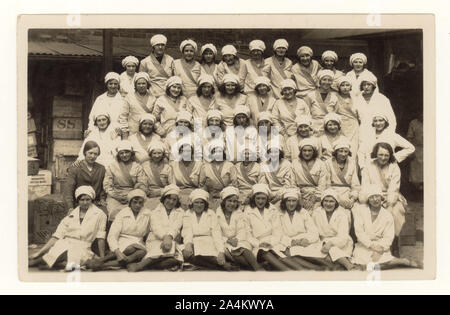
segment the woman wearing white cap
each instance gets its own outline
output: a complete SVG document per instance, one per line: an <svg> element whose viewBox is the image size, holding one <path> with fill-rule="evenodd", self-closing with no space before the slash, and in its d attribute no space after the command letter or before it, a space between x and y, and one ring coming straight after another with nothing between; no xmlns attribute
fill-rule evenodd
<svg viewBox="0 0 450 315"><path fill-rule="evenodd" d="M165 137L172 131L175 126L177 114L182 110L186 109L186 104L187 98L183 95L182 86L182 79L177 76L172 76L167 80L165 94L159 97L156 102L153 110L153 114L157 120L157 126L160 136Z"/></svg>
<svg viewBox="0 0 450 315"><path fill-rule="evenodd" d="M214 78L210 75L206 74L202 74L198 80L198 87L195 95L191 96L187 101L186 106L186 110L192 114L194 119L194 125L204 127L206 126L206 119L208 111L215 108L216 104L215 97L215 83Z"/></svg>
<svg viewBox="0 0 450 315"><path fill-rule="evenodd" d="M223 84L223 80L226 74L233 74L238 77L238 87L240 92L244 87L244 78L240 77L241 69L244 67L245 61L237 56L237 52L236 48L232 45L227 45L222 48L221 52L222 56L222 61L217 65L215 73L215 77L216 81L219 86Z"/></svg>
<svg viewBox="0 0 450 315"><path fill-rule="evenodd" d="M318 148L317 143L314 139L306 138L299 143L299 149L300 153L298 159L294 159L292 163L292 184L300 188L301 192L302 201L301 203L303 207L311 213L314 208L317 207L323 192L329 185L328 171L324 163L318 156Z"/></svg>
<svg viewBox="0 0 450 315"><path fill-rule="evenodd" d="M252 251L252 246L247 238L247 232L248 228L244 213L239 201L240 190L230 185L229 187L224 188L220 194L220 205L216 211L220 228L222 233L223 242L225 247L225 255L227 260L244 268L256 271L264 270L258 263Z"/></svg>
<svg viewBox="0 0 450 315"><path fill-rule="evenodd" d="M90 266L94 271L105 269L127 267L131 264L140 261L146 254L144 239L148 234L150 230L150 211L144 207L144 204L146 196L145 192L139 189L133 189L127 195L128 205L123 208L117 215L110 228L107 239L109 247L111 252L103 258L93 260Z"/></svg>
<svg viewBox="0 0 450 315"><path fill-rule="evenodd" d="M256 86L255 82L256 78L263 76L267 77L268 73L268 68L263 57L264 52L266 47L264 42L260 40L252 40L249 45L250 55L250 59L244 61L244 64L240 71L239 76L241 78L244 80L244 93L249 93L254 91Z"/></svg>
<svg viewBox="0 0 450 315"><path fill-rule="evenodd" d="M326 258L343 266L347 270L352 270L356 268L350 261L353 250L353 241L349 234L350 230L350 227L347 214L340 205L338 199L338 193L332 189L327 189L323 194L320 207L316 208L313 212L312 217L320 237L321 247L321 253L326 254Z"/></svg>
<svg viewBox="0 0 450 315"><path fill-rule="evenodd" d="M252 121L255 123L258 121L258 117L261 112L272 112L276 100L273 96L271 92L271 87L270 80L266 77L260 76L254 79L255 86L254 91L248 93L247 101L247 105L250 109Z"/></svg>
<svg viewBox="0 0 450 315"><path fill-rule="evenodd" d="M262 263L266 262L272 269L283 271L292 270L285 264L281 260L285 255L281 253L282 246L280 242L282 234L280 217L276 209L270 203L270 188L265 184L257 184L253 186L249 204L244 210L244 214L248 225L247 226L248 230L247 239L253 247L253 253L256 257L258 263Z"/></svg>
<svg viewBox="0 0 450 315"><path fill-rule="evenodd" d="M139 65L139 61L136 57L132 56L126 56L122 61L122 67L126 70L120 74L120 81L119 79L120 86L120 90L119 90L123 98L124 96L125 98L128 93L132 93L135 91L134 82L136 71Z"/></svg>
<svg viewBox="0 0 450 315"><path fill-rule="evenodd" d="M258 136L257 141L257 148L258 156L262 162L266 162L266 154L267 144L271 142L275 145L277 144L284 152L286 147L285 137L280 134L278 129L275 126L273 116L270 112L265 111L258 114L257 125Z"/></svg>
<svg viewBox="0 0 450 315"><path fill-rule="evenodd" d="M206 145L204 151L205 157L205 161L202 166L200 174L199 184L201 188L209 192L210 196L209 205L210 203L210 209L215 210L219 207L221 190L230 185L236 185L236 173L234 165L229 161L226 160L224 142L220 140L213 140Z"/></svg>
<svg viewBox="0 0 450 315"><path fill-rule="evenodd" d="M296 127L295 120L298 116L303 115L310 115L310 109L308 105L301 99L295 96L297 89L297 85L292 79L288 79L281 82L281 90L282 98L276 101L273 108L272 113L274 120L275 126L279 128L279 133L286 138L296 134Z"/></svg>
<svg viewBox="0 0 450 315"><path fill-rule="evenodd" d="M294 159L298 159L300 153L299 148L299 144L303 139L310 138L314 139L319 144L318 138L313 135L312 122L311 117L306 115L300 115L295 119L295 123L297 127L297 131L295 135L289 137L286 142L286 159L292 162Z"/></svg>
<svg viewBox="0 0 450 315"><path fill-rule="evenodd" d="M146 247L147 253L141 262L132 264L128 266L128 270L134 272L149 268L154 269L168 269L173 271L179 268L180 264L183 260L181 250L181 232L184 214L184 210L180 208L180 203L179 199L180 189L175 185L168 185L162 190L158 205L150 214L150 232L146 241Z"/></svg>
<svg viewBox="0 0 450 315"><path fill-rule="evenodd" d="M221 80L222 83L219 86L219 90L220 94L216 98L216 109L222 112L223 118L226 126L233 126L234 111L237 106L245 106L247 98L245 94L240 93L239 79L236 75L229 73L231 74L225 74Z"/></svg>
<svg viewBox="0 0 450 315"><path fill-rule="evenodd" d="M394 219L391 213L382 206L383 202L383 193L378 185L368 185L363 187L367 200L353 209L354 223L357 240L353 253L352 262L359 265L365 266L371 263L379 264L382 269L386 269L398 266L418 267L417 263L404 258L397 258L392 256L390 249L395 237L395 226Z"/></svg>
<svg viewBox="0 0 450 315"><path fill-rule="evenodd" d="M224 140L226 127L223 118L223 114L218 110L209 110L206 115L206 126L203 131L202 137L202 141L203 145L214 139Z"/></svg>
<svg viewBox="0 0 450 315"><path fill-rule="evenodd" d="M119 92L119 87L120 75L114 72L110 72L106 74L105 79L104 79L107 90L106 92L97 97L92 107L89 115L89 119L88 128L85 132L85 138L95 129L95 117L100 113L105 113L109 114L110 118L110 122L113 129L120 135L122 129L126 128L125 124L119 120L121 111L123 110L123 106L125 106L125 102L120 93Z"/></svg>
<svg viewBox="0 0 450 315"><path fill-rule="evenodd" d="M106 202L107 202L108 217L109 221L113 222L118 212L124 208L129 201L127 197L128 193L134 189L140 188L147 193L147 178L141 166L135 161L133 148L129 140L122 140L118 145L116 149L117 155L116 160L107 167L103 184L104 189L107 194Z"/></svg>
<svg viewBox="0 0 450 315"><path fill-rule="evenodd" d="M200 53L201 59L200 63L201 65L201 71L202 75L209 75L214 77L216 71L217 65L216 63L217 49L213 44L209 43L207 43L201 47Z"/></svg>
<svg viewBox="0 0 450 315"><path fill-rule="evenodd" d="M147 73L143 72L139 72L134 76L133 85L133 90L128 93L125 98L125 105L120 115L120 120L127 124L128 128L128 135L133 135L139 131L139 120L142 114L146 113L151 114L153 110L156 99L149 91L150 83L150 79Z"/></svg>
<svg viewBox="0 0 450 315"><path fill-rule="evenodd" d="M292 67L292 71L298 88L297 96L303 98L310 92L315 91L318 81L318 73L321 68L320 63L312 59L313 55L313 51L310 47L306 46L301 46L297 51L298 62Z"/></svg>
<svg viewBox="0 0 450 315"><path fill-rule="evenodd" d="M236 180L236 186L240 192L239 197L240 203L244 205L248 205L250 198L252 187L257 184L261 176L260 166L257 152L249 148L244 148L242 155L244 156L244 160L235 164Z"/></svg>
<svg viewBox="0 0 450 315"><path fill-rule="evenodd" d="M366 75L369 74L373 75L373 73L364 67L367 65L367 56L362 53L353 53L349 59L349 63L352 68L346 75L350 81L351 85L353 86L352 93L355 97L361 93L360 86L362 82L361 78Z"/></svg>
<svg viewBox="0 0 450 315"><path fill-rule="evenodd" d="M232 268L230 263L226 262L225 253L225 248L223 243L221 231L216 213L210 209L208 204L209 196L208 192L201 189L196 189L189 195L189 210L187 210L183 219L183 224L182 233L184 246L183 255L185 261L197 266L203 267L214 270L222 269L231 270Z"/></svg>
<svg viewBox="0 0 450 315"><path fill-rule="evenodd" d="M324 118L327 114L331 112L335 112L338 100L337 95L331 88L334 78L334 73L330 70L320 70L317 76L318 78L318 88L313 91L309 92L304 99L309 107L313 124L313 128L315 133L319 136L323 134L323 128Z"/></svg>
<svg viewBox="0 0 450 315"><path fill-rule="evenodd" d="M341 77L346 75L343 72L336 69L336 64L338 60L338 56L335 51L328 50L324 52L323 53L321 57L322 65L323 69L329 70L333 72L334 74L334 80L332 86L331 86L333 90L338 92L338 84L337 80Z"/></svg>
<svg viewBox="0 0 450 315"><path fill-rule="evenodd" d="M143 113L139 118L138 132L130 136L128 140L131 142L135 155L136 160L141 164L149 159L147 148L154 141L160 141L161 137L156 133L156 117L152 114L147 113Z"/></svg>
<svg viewBox="0 0 450 315"><path fill-rule="evenodd" d="M195 60L195 56L197 51L197 43L190 39L188 39L183 41L180 45L180 50L182 54L182 58L174 61L174 75L179 76L182 80L183 94L188 98L196 94L197 88L197 82L199 77L201 73L201 68L200 63Z"/></svg>
<svg viewBox="0 0 450 315"><path fill-rule="evenodd" d="M284 80L293 78L292 68L293 62L285 56L289 47L288 42L284 39L278 39L274 42L273 47L274 55L271 57L265 59L265 63L267 64L268 68L267 75L270 80L273 93L276 98L279 99L282 97L281 92L281 82Z"/></svg>
<svg viewBox="0 0 450 315"><path fill-rule="evenodd" d="M371 156L372 150L376 143L381 142L389 143L394 151L394 156L397 163L401 163L403 161L409 156L414 153L415 149L413 145L407 140L398 134L389 129L389 119L386 114L382 112L378 112L373 114L372 132L361 138L358 153L358 161L361 168L371 161Z"/></svg>
<svg viewBox="0 0 450 315"><path fill-rule="evenodd" d="M80 267L85 265L88 261L94 257L91 247L94 240L98 239L99 252L100 258L105 255L106 224L107 220L105 213L94 205L95 193L94 189L90 186L79 186L75 192L77 207L69 211L68 215L60 222L55 232L45 246L36 253L30 256L29 263L29 267L44 265L51 268L59 262L66 261L66 270L71 271Z"/></svg>
<svg viewBox="0 0 450 315"><path fill-rule="evenodd" d="M324 162L332 157L333 149L334 144L338 141L342 140L343 137L347 140L342 134L341 129L341 123L340 116L335 113L329 113L324 117L323 124L323 128L324 132L322 136L319 137L319 142L318 144L321 151L320 157Z"/></svg>
<svg viewBox="0 0 450 315"><path fill-rule="evenodd" d="M165 94L166 86L166 81L173 75L174 67L174 59L170 56L165 53L166 46L167 42L167 38L164 35L158 34L151 37L150 43L152 48L152 52L149 56L142 60L139 68L139 72L145 72L149 75L151 83L150 92L156 97L158 97Z"/></svg>

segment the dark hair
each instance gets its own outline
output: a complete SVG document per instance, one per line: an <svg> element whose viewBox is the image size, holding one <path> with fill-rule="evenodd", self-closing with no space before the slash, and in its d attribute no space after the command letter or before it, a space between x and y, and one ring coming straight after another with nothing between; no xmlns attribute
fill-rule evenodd
<svg viewBox="0 0 450 315"><path fill-rule="evenodd" d="M132 150L131 153L130 161L134 162L135 160L136 162L135 154L134 150L133 152ZM116 160L119 162L121 162L119 154L119 152L117 152Z"/></svg>
<svg viewBox="0 0 450 315"><path fill-rule="evenodd" d="M184 144L180 146L178 150L178 153L181 154L185 147L190 147L191 153L191 157L193 157L195 153L194 148L192 145L188 144Z"/></svg>
<svg viewBox="0 0 450 315"><path fill-rule="evenodd" d="M170 196L170 194L168 195L162 196L160 199L161 204L164 204L165 200ZM179 196L177 196L178 201L177 202L175 206L175 208L179 208L181 206L181 202ZM151 209L149 210L154 210L152 209Z"/></svg>
<svg viewBox="0 0 450 315"><path fill-rule="evenodd" d="M100 148L97 142L93 141L87 141L84 146L83 150L83 154L85 157L86 152L94 148L98 148L99 152L99 156L101 153Z"/></svg>
<svg viewBox="0 0 450 315"><path fill-rule="evenodd" d="M246 122L244 126L241 126L245 128L249 126L250 124L250 119L248 115L244 114L246 117ZM236 127L237 127L237 115L235 115L233 119L233 126ZM240 113L238 115L242 114L244 113Z"/></svg>
<svg viewBox="0 0 450 315"><path fill-rule="evenodd" d="M221 129L223 133L226 129L226 126L223 119L220 121L220 125L218 126L214 126L213 127L217 127ZM210 126L208 120L210 119L207 119L206 122L206 127L211 127L213 126L211 126Z"/></svg>
<svg viewBox="0 0 450 315"><path fill-rule="evenodd" d="M208 82L205 82L203 83L197 87L197 88L196 92L197 96L202 96L202 89L204 84ZM211 95L212 97L215 93L215 89L214 86L212 86ZM210 84L209 82L208 84Z"/></svg>
<svg viewBox="0 0 450 315"><path fill-rule="evenodd" d="M168 86L165 91L166 95L170 97L171 96L170 91L171 86ZM184 96L183 95L183 88L181 88L181 91L178 97Z"/></svg>
<svg viewBox="0 0 450 315"><path fill-rule="evenodd" d="M90 197L91 200L93 201L93 200L89 195L85 194L83 194L79 195L76 199L76 203L78 204L80 199L82 198L80 197L86 196Z"/></svg>
<svg viewBox="0 0 450 315"><path fill-rule="evenodd" d="M144 79L146 81L147 85L147 89L149 89L151 85L150 82ZM137 90L137 86L136 85L138 80L137 80L134 82L134 86L135 92ZM140 78L139 80L142 79L144 78Z"/></svg>
<svg viewBox="0 0 450 315"><path fill-rule="evenodd" d="M257 95L261 95L259 92L258 88L261 84L262 85L268 86L268 90L270 93L271 87L270 85L266 85L266 84L261 83L257 85L256 84L254 91L255 89L255 91Z"/></svg>
<svg viewBox="0 0 450 315"><path fill-rule="evenodd" d="M375 90L376 86L372 83L368 81L362 81L360 84L360 91L363 91L363 86L364 82L366 82L372 85L374 88L373 90Z"/></svg>
<svg viewBox="0 0 450 315"><path fill-rule="evenodd" d="M205 207L204 208L203 212L207 211L209 208L209 202L205 201L206 200L201 199L204 204ZM193 204L191 204L187 207L191 210L193 209Z"/></svg>
<svg viewBox="0 0 450 315"><path fill-rule="evenodd" d="M98 126L97 123L97 119L99 116L103 116L107 118L108 123L107 124L107 128L110 124L110 118L108 116L104 115L98 115L95 120L94 122L94 126Z"/></svg>
<svg viewBox="0 0 450 315"><path fill-rule="evenodd" d="M338 200L333 198L335 200L336 204L334 210L336 210L339 206L339 201ZM323 208L323 200L324 198L320 201L322 202L320 203ZM328 197L328 196L324 196L324 197ZM331 196L329 196L329 197L333 197Z"/></svg>
<svg viewBox="0 0 450 315"><path fill-rule="evenodd" d="M378 152L380 148L382 148L388 151L390 155L389 162L389 163L393 163L396 162L396 158L395 160L393 149L392 146L388 143L382 142L378 142L374 147L371 153L371 158L374 159L377 157Z"/></svg>
<svg viewBox="0 0 450 315"><path fill-rule="evenodd" d="M275 123L271 122L268 120L262 120L258 122L257 125L259 131L259 127L261 127L261 122L265 121L269 121L271 128L272 126L273 128L274 124Z"/></svg>
<svg viewBox="0 0 450 315"><path fill-rule="evenodd" d="M287 211L287 207L286 204L287 198L283 198L280 203L280 209L283 213ZM301 210L302 208L301 202L299 198L297 201L297 205L295 209L297 212Z"/></svg>
<svg viewBox="0 0 450 315"><path fill-rule="evenodd" d="M223 160L221 161L225 161L227 160L227 156L226 151L223 147L222 150L223 148ZM209 156L210 158L214 155L212 154L215 154L215 149L217 148L213 148L211 151L210 153L209 151Z"/></svg>
<svg viewBox="0 0 450 315"><path fill-rule="evenodd" d="M131 198L128 203L129 208L131 204L131 201L136 198L140 198L144 200L145 203L145 198L143 198L139 196L134 196L136 197ZM153 210L152 208L151 210Z"/></svg>
<svg viewBox="0 0 450 315"><path fill-rule="evenodd" d="M280 93L283 97L284 95L283 90L285 89L281 89ZM294 95L295 97L295 93L299 90L296 89L291 88L291 89L295 90L294 91ZM284 88L290 88L289 86Z"/></svg>
<svg viewBox="0 0 450 315"><path fill-rule="evenodd" d="M189 120L189 126L187 127L192 133L194 130L193 125ZM177 123L176 121L175 126L178 127L178 122Z"/></svg>
<svg viewBox="0 0 450 315"><path fill-rule="evenodd" d="M339 149L334 150L332 153L332 155L335 159L337 156L337 150ZM352 155L352 153L349 149L349 153L348 156L351 157Z"/></svg>
<svg viewBox="0 0 450 315"><path fill-rule="evenodd" d="M285 155L283 150L282 148L278 148L279 152L279 159L280 161L284 159ZM271 148L270 147L267 151L268 154L270 150L271 152Z"/></svg>
<svg viewBox="0 0 450 315"><path fill-rule="evenodd" d="M214 53L210 48L206 48L201 56L201 58L200 63L202 64L206 63L205 58L204 60L204 55L207 50L209 50L213 53L214 57L213 63L216 63L215 56L216 58L216 54L214 54Z"/></svg>
<svg viewBox="0 0 450 315"><path fill-rule="evenodd" d="M383 118L384 122L385 120L385 125L383 130L387 129L389 126L389 122L387 121ZM372 127L374 127L374 123L372 121Z"/></svg>
<svg viewBox="0 0 450 315"><path fill-rule="evenodd" d="M139 127L138 131L141 133L143 133L142 130L142 126L141 126L144 121L140 123L139 122ZM155 123L153 123L152 133L156 131Z"/></svg>
<svg viewBox="0 0 450 315"><path fill-rule="evenodd" d="M324 123L324 130L329 133L328 128L327 126L329 122L334 122L338 124L338 131L342 130L341 129L341 124L338 122L334 120L332 120L328 121L325 125Z"/></svg>
<svg viewBox="0 0 450 315"><path fill-rule="evenodd" d="M108 90L107 84L108 86L108 82L110 82L112 80L116 80L117 81L116 79L111 79L106 82L105 81L105 86ZM120 90L120 81L118 81L118 89L118 93Z"/></svg>
<svg viewBox="0 0 450 315"><path fill-rule="evenodd" d="M218 89L222 96L223 95L227 95L227 93L225 87L225 83L221 84L218 88ZM235 96L239 94L240 94L240 87L238 82L237 84L235 83L233 81L233 84L235 84L235 90L233 94L231 95Z"/></svg>
<svg viewBox="0 0 450 315"><path fill-rule="evenodd" d="M196 50L194 46L190 43L188 43L185 45L184 46L182 50L182 53L184 53L185 47L190 46L192 46L194 50L194 54L195 54L195 50ZM193 40L191 39L186 39L189 40Z"/></svg>
<svg viewBox="0 0 450 315"><path fill-rule="evenodd" d="M223 212L225 209L225 204L228 199L234 196L235 195L230 195L232 196L229 196L222 201L221 200L220 206ZM238 204L234 210L237 210L239 207L239 202Z"/></svg>
<svg viewBox="0 0 450 315"><path fill-rule="evenodd" d="M256 194L252 194L254 195L251 195L249 202L249 204L251 208L255 208L257 207L255 201ZM270 203L269 198L266 194L267 200L267 201L264 207L264 208L268 209L270 207Z"/></svg>
<svg viewBox="0 0 450 315"><path fill-rule="evenodd" d="M312 160L313 160L317 159L318 155L318 150L313 147L312 146L313 152ZM304 160L304 159L302 155L302 152L303 146L301 150L300 148L300 151L299 156L300 160Z"/></svg>

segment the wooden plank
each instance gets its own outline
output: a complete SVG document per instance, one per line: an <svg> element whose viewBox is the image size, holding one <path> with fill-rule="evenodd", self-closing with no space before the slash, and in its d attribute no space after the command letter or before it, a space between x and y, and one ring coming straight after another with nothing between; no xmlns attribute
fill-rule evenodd
<svg viewBox="0 0 450 315"><path fill-rule="evenodd" d="M53 139L82 139L82 119L80 118L55 117L53 120Z"/></svg>
<svg viewBox="0 0 450 315"><path fill-rule="evenodd" d="M52 117L61 117L78 118L82 118L82 98L78 96L54 96L53 101L53 108Z"/></svg>
<svg viewBox="0 0 450 315"><path fill-rule="evenodd" d="M54 140L53 147L53 161L56 161L56 157L60 155L65 156L78 156L78 154L83 142L83 140Z"/></svg>

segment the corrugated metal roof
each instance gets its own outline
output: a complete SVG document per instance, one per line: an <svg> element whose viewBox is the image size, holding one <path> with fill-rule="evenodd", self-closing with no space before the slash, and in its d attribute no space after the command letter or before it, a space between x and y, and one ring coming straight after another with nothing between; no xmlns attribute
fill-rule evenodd
<svg viewBox="0 0 450 315"><path fill-rule="evenodd" d="M95 45L91 44L87 45L83 45L75 43L66 42L46 41L30 41L28 45L28 55L46 55L69 56L85 56L102 57L102 45Z"/></svg>

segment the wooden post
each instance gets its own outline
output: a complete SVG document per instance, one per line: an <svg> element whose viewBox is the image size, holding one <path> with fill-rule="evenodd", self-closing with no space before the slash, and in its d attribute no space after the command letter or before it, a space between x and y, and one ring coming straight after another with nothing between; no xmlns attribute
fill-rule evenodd
<svg viewBox="0 0 450 315"><path fill-rule="evenodd" d="M104 29L103 32L103 73L104 75L109 72L113 70L113 35L112 30L108 29Z"/></svg>

